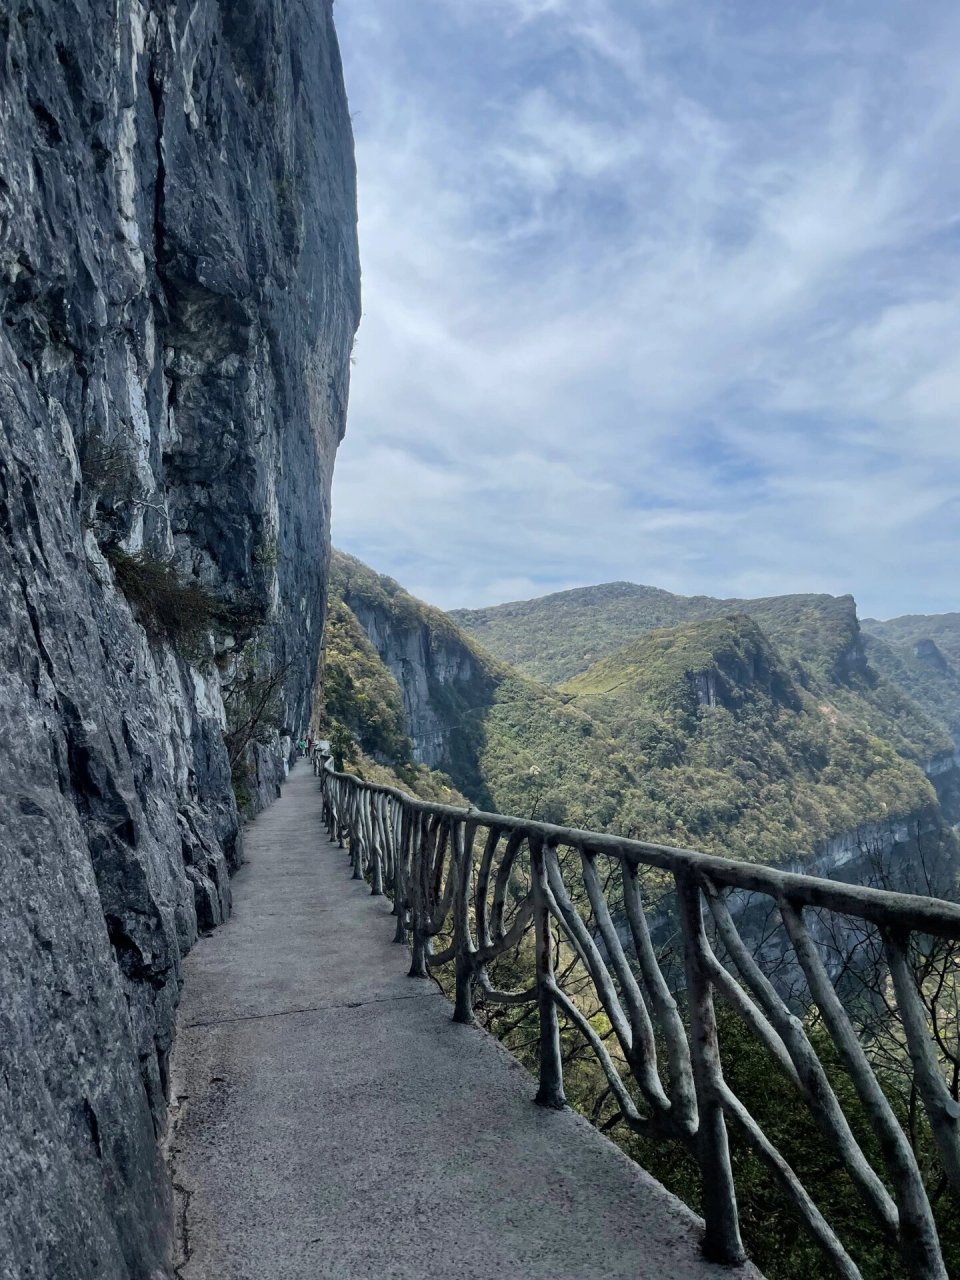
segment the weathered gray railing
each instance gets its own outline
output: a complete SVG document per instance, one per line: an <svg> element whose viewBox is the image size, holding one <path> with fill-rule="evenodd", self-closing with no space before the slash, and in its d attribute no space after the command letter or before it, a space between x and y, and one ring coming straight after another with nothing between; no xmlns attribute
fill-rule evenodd
<svg viewBox="0 0 960 1280"><path fill-rule="evenodd" d="M882 931L903 1037L946 1178L960 1192L960 1109L945 1082L907 955L911 933L960 939L960 906L938 899L853 886L684 850L429 802L339 772L317 758L330 836L348 842L354 877L370 879L373 893L392 895L398 940L412 943L412 976L427 977L429 966L455 965L455 1020L472 1021L475 988L489 1001L513 1004L536 1002L539 1014L539 1103L557 1108L565 1104L558 1014L584 1036L601 1066L624 1122L640 1134L678 1139L694 1153L702 1173L706 1257L735 1265L744 1259L726 1128L731 1118L783 1189L806 1228L842 1276L862 1280L861 1273L792 1167L727 1084L720 1057L713 996L725 999L770 1053L837 1154L881 1231L900 1252L906 1273L918 1280L947 1280L936 1227L916 1156L868 1060L805 922L805 912L819 907ZM882 1170L874 1170L861 1148L805 1027L765 975L742 937L726 902L730 890L763 893L775 904L812 998L860 1100L882 1155ZM639 873L644 867L658 869L675 884L685 975L685 1019L661 969L645 912ZM589 976L595 1011L607 1016L623 1071L584 1007L557 980L558 940ZM499 991L487 974L494 961L519 947L533 930L535 980L526 991ZM712 943L704 919L714 921ZM716 954L721 942L727 965Z"/></svg>

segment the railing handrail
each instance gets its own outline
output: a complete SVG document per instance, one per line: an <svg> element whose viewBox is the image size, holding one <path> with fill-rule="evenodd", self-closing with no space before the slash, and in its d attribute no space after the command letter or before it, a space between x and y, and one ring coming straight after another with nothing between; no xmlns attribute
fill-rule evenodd
<svg viewBox="0 0 960 1280"><path fill-rule="evenodd" d="M480 810L474 806L452 806L421 799L390 785L371 782L349 772L337 772L328 756L323 764L330 774L360 788L397 799L414 811L458 820L539 837L548 845L563 844L593 853L621 857L626 855L630 861L674 872L678 870L701 871L728 887L750 892L760 892L801 905L831 910L880 925L950 938L960 938L960 904L936 897L848 884L823 877L783 871L770 867L688 849Z"/></svg>
<svg viewBox="0 0 960 1280"><path fill-rule="evenodd" d="M927 943L916 949L912 934L960 940L960 905L936 898L856 886L683 849L426 800L334 768L329 756L314 757L324 795L324 817L332 838L348 841L354 878L369 877L372 894L392 894L397 942L412 941L411 977L428 977L431 966L455 965L455 1021L472 1022L475 990L488 1002L535 1007L539 1021L537 1102L554 1108L565 1105L561 1024L585 1041L605 1078L618 1120L645 1137L677 1139L696 1158L702 1174L705 1255L731 1265L745 1259L727 1127L731 1121L777 1181L806 1229L845 1280L863 1280L861 1272L795 1171L731 1087L724 1074L714 999L718 994L767 1052L834 1150L884 1238L896 1242L910 1280L947 1280L934 1213L916 1152L874 1071L803 916L807 908L822 909L877 926L898 1020L897 1042L912 1067L911 1086L922 1104L946 1181L960 1193L960 1104L944 1077L916 973ZM778 909L783 949L790 952L862 1109L860 1122L872 1130L887 1183L866 1156L805 1024L762 969L762 950L755 955L742 937L727 890L761 893ZM669 985L652 933L639 867L656 867L673 877L685 981ZM498 960L511 953L529 967L533 983L522 991L499 991L494 985ZM588 985L564 990L562 974L578 967ZM605 1013L607 1034L598 1036L592 1015ZM481 853L474 848L479 830L487 830ZM533 953L520 949L532 933Z"/></svg>

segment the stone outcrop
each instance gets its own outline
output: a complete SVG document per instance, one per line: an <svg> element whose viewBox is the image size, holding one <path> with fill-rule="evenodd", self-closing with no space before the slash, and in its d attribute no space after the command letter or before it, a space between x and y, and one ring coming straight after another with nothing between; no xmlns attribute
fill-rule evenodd
<svg viewBox="0 0 960 1280"><path fill-rule="evenodd" d="M399 685L403 701L404 726L412 741L414 759L430 768L448 767L462 707L473 707L490 702L496 682L452 631L440 631L430 626L430 619L400 619L386 614L364 598L352 595L348 590L345 599L385 665Z"/></svg>
<svg viewBox="0 0 960 1280"><path fill-rule="evenodd" d="M171 1203L156 1139L164 1124L167 1064L185 950L229 909L229 872L243 856L224 732L224 689L236 684L242 665L275 682L273 727L242 753L251 810L268 801L283 773L283 737L305 728L324 615L331 472L344 424L350 349L360 311L353 150L330 0L135 0L116 6L85 0L11 0L0 14L0 796L0 1275L6 1280L143 1280L168 1274ZM152 568L191 600L216 605L199 647L181 642L196 617L150 626L150 602L119 589L121 567Z"/></svg>

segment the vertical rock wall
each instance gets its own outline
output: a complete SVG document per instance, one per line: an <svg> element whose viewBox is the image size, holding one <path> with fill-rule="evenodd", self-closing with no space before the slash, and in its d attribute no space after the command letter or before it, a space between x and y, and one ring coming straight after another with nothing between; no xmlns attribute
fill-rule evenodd
<svg viewBox="0 0 960 1280"><path fill-rule="evenodd" d="M0 1277L75 1280L161 1277L168 1267L169 1197L158 1149L182 954L229 909L229 871L242 855L224 735L223 689L243 647L261 669L281 671L277 723L292 734L305 727L324 613L331 473L344 422L351 343L360 312L353 152L330 0L8 0L0 9ZM223 604L224 615L198 654L151 630L117 585L116 566L124 554L167 566ZM283 767L278 750L258 744L251 805L267 800Z"/></svg>

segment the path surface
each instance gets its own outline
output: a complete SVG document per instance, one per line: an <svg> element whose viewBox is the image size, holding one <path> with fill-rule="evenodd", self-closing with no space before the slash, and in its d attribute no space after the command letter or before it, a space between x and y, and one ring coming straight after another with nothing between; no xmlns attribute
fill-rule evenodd
<svg viewBox="0 0 960 1280"><path fill-rule="evenodd" d="M733 1273L701 1261L694 1216L575 1113L544 1111L533 1104L534 1081L490 1035L451 1022L451 1007L431 982L406 978L407 949L394 945L388 905L350 877L346 854L328 843L322 824L318 782L303 763L292 774L279 801L257 819L246 835L247 862L234 880L234 918L195 948L186 961L186 982L173 1065L173 1095L181 1100L171 1142L182 1250L178 1274L185 1280L543 1280L757 1277L751 1267Z"/></svg>

